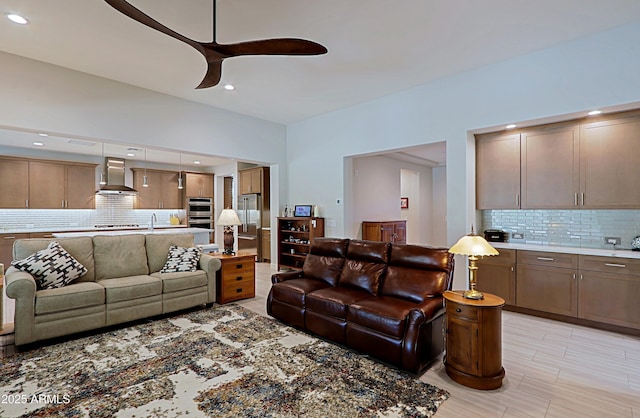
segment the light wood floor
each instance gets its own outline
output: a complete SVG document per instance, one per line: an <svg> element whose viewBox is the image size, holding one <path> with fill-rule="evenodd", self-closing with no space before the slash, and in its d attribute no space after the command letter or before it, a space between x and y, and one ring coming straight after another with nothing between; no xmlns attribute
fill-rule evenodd
<svg viewBox="0 0 640 418"><path fill-rule="evenodd" d="M446 374L441 361L419 378L450 392L451 397L445 401L436 414L438 418L497 417L625 417L640 418L640 338L622 335L510 312L503 312L503 363L506 373L502 388L492 391L480 391L464 387L451 381ZM276 271L274 267L264 263L258 263L256 269L256 298L235 302L262 315L266 315L266 297L269 291L271 274ZM0 357L13 354L13 335L0 336Z"/></svg>
<svg viewBox="0 0 640 418"><path fill-rule="evenodd" d="M492 391L480 391L464 387L448 379L441 361L419 378L450 392L451 397L440 407L436 416L440 418L483 417L627 417L640 418L640 338L612 333L511 312L503 312L503 363L506 373L502 388ZM236 302L260 314L266 315L266 299L270 286L270 277L276 270L268 264L257 263L256 299Z"/></svg>

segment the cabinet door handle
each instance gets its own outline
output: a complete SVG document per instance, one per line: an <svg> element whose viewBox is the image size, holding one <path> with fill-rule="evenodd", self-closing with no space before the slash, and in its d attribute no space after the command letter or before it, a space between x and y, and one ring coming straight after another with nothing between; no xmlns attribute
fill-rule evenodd
<svg viewBox="0 0 640 418"><path fill-rule="evenodd" d="M538 260L543 261L555 261L554 258L548 257L537 257Z"/></svg>
<svg viewBox="0 0 640 418"><path fill-rule="evenodd" d="M574 193L574 206L578 206L578 193L576 193L578 192Z"/></svg>
<svg viewBox="0 0 640 418"><path fill-rule="evenodd" d="M4 239L14 239L17 237L13 236L8 236L4 237Z"/></svg>
<svg viewBox="0 0 640 418"><path fill-rule="evenodd" d="M613 267L626 268L626 265L622 264L610 263L605 263L605 266Z"/></svg>
<svg viewBox="0 0 640 418"><path fill-rule="evenodd" d="M29 201L27 198L25 201L25 207L28 208L29 208Z"/></svg>
<svg viewBox="0 0 640 418"><path fill-rule="evenodd" d="M461 308L456 308L456 312L459 313L462 311Z"/></svg>
<svg viewBox="0 0 640 418"><path fill-rule="evenodd" d="M581 193L581 205L584 206L585 204L585 193Z"/></svg>
<svg viewBox="0 0 640 418"><path fill-rule="evenodd" d="M576 279L576 275L575 272L572 276L574 280Z"/></svg>
<svg viewBox="0 0 640 418"><path fill-rule="evenodd" d="M516 206L519 207L520 205L520 198L519 193L516 193L515 197L516 199Z"/></svg>
<svg viewBox="0 0 640 418"><path fill-rule="evenodd" d="M514 266L511 266L511 272L514 272Z"/></svg>

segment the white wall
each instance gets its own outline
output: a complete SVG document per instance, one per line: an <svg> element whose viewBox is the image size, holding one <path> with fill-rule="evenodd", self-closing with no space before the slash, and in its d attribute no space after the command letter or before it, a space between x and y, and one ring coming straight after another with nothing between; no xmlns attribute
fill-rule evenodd
<svg viewBox="0 0 640 418"><path fill-rule="evenodd" d="M342 195L345 182L344 157L442 141L447 142L446 185L447 211L447 243L451 245L475 223L474 149L471 131L482 128L585 111L591 109L640 101L640 24L633 24L600 34L424 85L383 98L319 116L288 126L288 143L289 194L292 198L311 199L325 206L325 216L335 221L336 226L327 230L328 235L345 236L354 228L347 216L350 196L345 195L344 206L334 204L335 197ZM454 287L465 287L465 269L457 268ZM465 266L464 260L458 260L458 266Z"/></svg>
<svg viewBox="0 0 640 418"><path fill-rule="evenodd" d="M443 247L448 245L446 225L447 219L447 200L446 195L447 191L446 172L446 167L434 167L432 170L433 192L432 216L430 222L432 229L431 246Z"/></svg>

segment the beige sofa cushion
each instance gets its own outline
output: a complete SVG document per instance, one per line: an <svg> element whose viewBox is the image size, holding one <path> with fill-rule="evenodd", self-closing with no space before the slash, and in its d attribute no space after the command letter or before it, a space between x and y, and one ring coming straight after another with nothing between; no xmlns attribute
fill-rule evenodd
<svg viewBox="0 0 640 418"><path fill-rule="evenodd" d="M61 288L41 290L36 293L35 308L36 315L48 314L57 312L66 311L87 307L100 305L104 305L105 301L105 291L103 286L93 282L82 282L80 283L74 283Z"/></svg>
<svg viewBox="0 0 640 418"><path fill-rule="evenodd" d="M194 238L193 234L168 234L162 233L160 234L146 234L146 247L149 269L151 273L154 273L160 271L166 263L170 245L175 245L181 247L194 247Z"/></svg>
<svg viewBox="0 0 640 418"><path fill-rule="evenodd" d="M161 273L157 272L150 275L152 276L161 279L163 283L163 294L194 288L206 286L208 284L206 271L198 270L194 272Z"/></svg>
<svg viewBox="0 0 640 418"><path fill-rule="evenodd" d="M99 281L98 284L104 286L106 295L106 303L108 304L116 302L143 298L162 294L162 281L157 278L145 275L134 276L110 279Z"/></svg>
<svg viewBox="0 0 640 418"><path fill-rule="evenodd" d="M93 237L93 248L95 264L96 280L116 278L140 275L147 275L149 271L147 263L147 258L145 246L145 236L142 234L130 234L128 235L106 235Z"/></svg>
<svg viewBox="0 0 640 418"><path fill-rule="evenodd" d="M73 238L45 238L19 239L14 242L12 255L14 260L21 260L39 251L44 249L53 241L59 242L62 247L88 270L88 272L74 281L74 283L92 281L96 281L92 239L89 237L77 237Z"/></svg>

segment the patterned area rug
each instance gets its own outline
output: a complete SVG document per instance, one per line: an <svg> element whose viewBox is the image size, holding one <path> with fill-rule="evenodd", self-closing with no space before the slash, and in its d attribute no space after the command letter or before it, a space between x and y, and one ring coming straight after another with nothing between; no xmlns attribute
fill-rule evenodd
<svg viewBox="0 0 640 418"><path fill-rule="evenodd" d="M183 417L394 417L431 417L449 395L446 391L422 382L411 376L324 341L317 339L236 305L225 305L141 324L36 349L0 360L0 416L69 417Z"/></svg>

